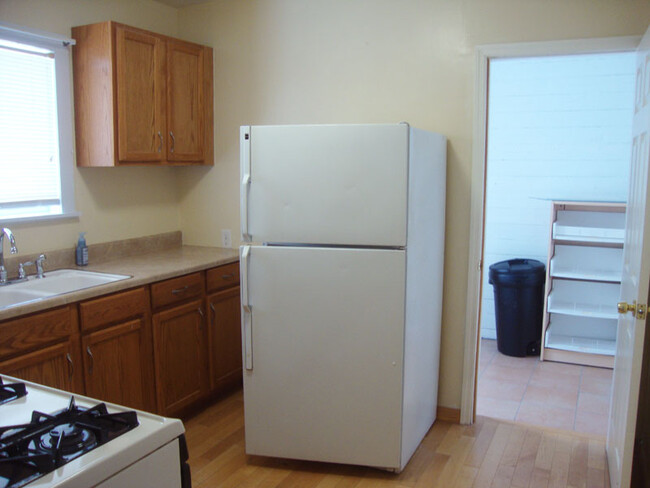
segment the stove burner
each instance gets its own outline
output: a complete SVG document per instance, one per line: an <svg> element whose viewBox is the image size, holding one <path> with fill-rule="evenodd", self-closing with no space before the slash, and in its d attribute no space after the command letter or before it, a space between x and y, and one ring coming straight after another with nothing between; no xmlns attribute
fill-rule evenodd
<svg viewBox="0 0 650 488"><path fill-rule="evenodd" d="M67 423L56 426L51 430L40 437L40 447L46 450L59 451L63 456L72 455L81 452L85 452L93 448L97 443L96 437L94 433L87 429L74 424Z"/></svg>
<svg viewBox="0 0 650 488"><path fill-rule="evenodd" d="M49 414L33 411L30 424L0 427L0 488L18 488L46 474L89 451L112 440L139 425L135 411L128 411L109 415L105 404L101 403L91 408L82 408L76 406L72 396L68 408Z"/></svg>
<svg viewBox="0 0 650 488"><path fill-rule="evenodd" d="M27 394L26 388L24 383L16 383L4 384L1 377L0 379L0 404L6 403L24 396Z"/></svg>

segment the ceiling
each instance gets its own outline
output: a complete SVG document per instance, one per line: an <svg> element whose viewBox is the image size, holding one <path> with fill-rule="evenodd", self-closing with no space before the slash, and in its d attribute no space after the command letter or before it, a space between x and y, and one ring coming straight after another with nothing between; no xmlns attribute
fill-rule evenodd
<svg viewBox="0 0 650 488"><path fill-rule="evenodd" d="M205 3L210 0L155 0L157 1L164 4L178 8L196 4Z"/></svg>

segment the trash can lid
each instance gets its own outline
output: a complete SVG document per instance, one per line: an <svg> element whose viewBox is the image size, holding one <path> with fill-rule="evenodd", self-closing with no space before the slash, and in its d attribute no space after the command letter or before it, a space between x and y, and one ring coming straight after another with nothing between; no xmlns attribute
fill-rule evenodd
<svg viewBox="0 0 650 488"><path fill-rule="evenodd" d="M500 284L517 283L524 283L529 282L534 283L543 282L545 279L545 266L542 262L532 259L512 259L495 263L489 266L489 281L492 285L493 280Z"/></svg>

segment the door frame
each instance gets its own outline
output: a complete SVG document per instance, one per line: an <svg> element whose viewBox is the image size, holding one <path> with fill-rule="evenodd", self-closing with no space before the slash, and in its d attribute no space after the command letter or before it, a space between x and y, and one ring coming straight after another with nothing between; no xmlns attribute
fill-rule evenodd
<svg viewBox="0 0 650 488"><path fill-rule="evenodd" d="M475 73L473 139L470 202L470 225L465 322L465 334L460 417L461 424L471 424L475 421L476 411L476 386L481 303L482 297L485 204L487 129L488 91L489 61L496 58L527 57L534 57L558 55L573 55L635 51L641 39L641 35L620 37L568 40L507 44L478 45L475 50Z"/></svg>

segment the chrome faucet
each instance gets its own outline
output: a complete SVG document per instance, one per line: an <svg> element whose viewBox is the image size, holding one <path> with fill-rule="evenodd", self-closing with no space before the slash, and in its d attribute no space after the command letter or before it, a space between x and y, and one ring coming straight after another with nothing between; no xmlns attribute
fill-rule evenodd
<svg viewBox="0 0 650 488"><path fill-rule="evenodd" d="M3 247L4 245L4 237L5 235L9 238L10 242L10 250L11 254L17 253L17 250L15 238L12 232L9 228L2 228L0 232L0 285L7 284L7 272L5 267Z"/></svg>
<svg viewBox="0 0 650 488"><path fill-rule="evenodd" d="M23 263L19 263L18 280L22 281L27 279L27 276L24 267L34 265L36 268L36 278L40 279L45 277L44 272L43 263L46 259L45 254L41 254L35 261L30 261Z"/></svg>

